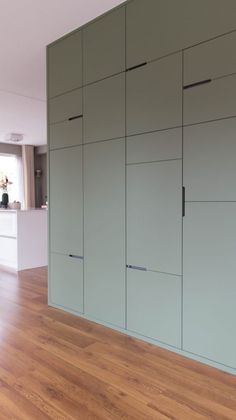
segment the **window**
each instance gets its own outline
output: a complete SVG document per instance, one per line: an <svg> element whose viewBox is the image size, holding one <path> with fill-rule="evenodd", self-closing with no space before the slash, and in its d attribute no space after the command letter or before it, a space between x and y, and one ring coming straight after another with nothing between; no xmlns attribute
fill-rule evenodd
<svg viewBox="0 0 236 420"><path fill-rule="evenodd" d="M21 168L21 159L14 155L6 155L0 154L0 179L4 178L6 176L12 184L8 186L9 202L17 201L21 201L22 203L22 190L21 185L22 181ZM2 190L0 190L0 200L1 202L1 198Z"/></svg>

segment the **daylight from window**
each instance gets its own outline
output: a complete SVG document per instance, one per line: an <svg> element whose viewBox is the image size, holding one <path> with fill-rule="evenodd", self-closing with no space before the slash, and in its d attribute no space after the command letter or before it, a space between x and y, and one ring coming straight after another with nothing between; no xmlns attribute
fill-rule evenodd
<svg viewBox="0 0 236 420"><path fill-rule="evenodd" d="M7 191L9 195L9 201L11 202L20 200L20 163L19 159L15 156L9 155L1 155L0 153L0 180L6 177L7 177L11 184L8 186ZM1 196L3 191L1 189L0 191L0 202L1 200Z"/></svg>

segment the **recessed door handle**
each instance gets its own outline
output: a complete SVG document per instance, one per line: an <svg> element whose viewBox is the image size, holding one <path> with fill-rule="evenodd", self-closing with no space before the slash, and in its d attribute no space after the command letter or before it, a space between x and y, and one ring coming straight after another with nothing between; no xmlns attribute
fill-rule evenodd
<svg viewBox="0 0 236 420"><path fill-rule="evenodd" d="M144 66L147 65L147 62L144 62L139 64L126 69L126 72L132 71L139 68Z"/></svg>
<svg viewBox="0 0 236 420"><path fill-rule="evenodd" d="M85 258L82 256L75 255L73 254L69 254L70 259L71 258L83 260Z"/></svg>
<svg viewBox="0 0 236 420"><path fill-rule="evenodd" d="M70 117L69 116L68 121L71 121L76 119L83 118L83 114L81 114L76 116Z"/></svg>
<svg viewBox="0 0 236 420"><path fill-rule="evenodd" d="M130 269L142 271L147 271L147 268L138 266L130 265L125 266Z"/></svg>
<svg viewBox="0 0 236 420"><path fill-rule="evenodd" d="M183 86L184 91L185 90L196 87L202 85L210 83L213 80L211 79L207 79L193 83Z"/></svg>

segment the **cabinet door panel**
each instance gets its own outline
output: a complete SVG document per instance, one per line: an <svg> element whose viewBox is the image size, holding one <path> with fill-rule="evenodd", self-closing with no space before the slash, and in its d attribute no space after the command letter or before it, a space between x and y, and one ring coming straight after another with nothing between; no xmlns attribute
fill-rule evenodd
<svg viewBox="0 0 236 420"><path fill-rule="evenodd" d="M184 220L184 299L183 303L184 313L184 349L191 352L223 364L236 368L236 310L235 306L236 294L236 265L235 260L236 238L236 203L187 203L186 208L186 216Z"/></svg>
<svg viewBox="0 0 236 420"><path fill-rule="evenodd" d="M53 124L49 126L49 144L50 150L66 147L74 146L82 144L82 118L71 121L66 121L59 123Z"/></svg>
<svg viewBox="0 0 236 420"><path fill-rule="evenodd" d="M124 326L125 312L125 143L123 139L84 146L84 182L85 234L84 238L85 254L85 313L95 318L120 326Z"/></svg>
<svg viewBox="0 0 236 420"><path fill-rule="evenodd" d="M177 276L171 276L158 273L128 269L127 280L127 326L129 330L139 333L143 335L177 347L181 347L181 277Z"/></svg>
<svg viewBox="0 0 236 420"><path fill-rule="evenodd" d="M83 40L84 44L83 51L84 79L84 84L92 82L125 70L125 6L108 14L97 21L87 26L83 31Z"/></svg>
<svg viewBox="0 0 236 420"><path fill-rule="evenodd" d="M235 52L236 36L236 32L229 34L204 43L189 49L184 52L184 85L186 85L203 80L216 78L231 74L236 72L236 57Z"/></svg>
<svg viewBox="0 0 236 420"><path fill-rule="evenodd" d="M184 90L184 124L191 124L219 119L234 116L236 116L236 75L234 75L214 80L209 83L197 86L190 89Z"/></svg>
<svg viewBox="0 0 236 420"><path fill-rule="evenodd" d="M181 274L181 236L182 216L181 212L182 200L182 160L177 161L159 162L128 166L127 171L127 240L128 264L143 267L161 272L177 274Z"/></svg>
<svg viewBox="0 0 236 420"><path fill-rule="evenodd" d="M63 255L55 254L51 254L50 259L50 266L49 289L49 296L52 304L59 305L68 309L80 312L83 312L83 261Z"/></svg>
<svg viewBox="0 0 236 420"><path fill-rule="evenodd" d="M82 86L82 39L81 30L57 42L48 48L48 75L49 97L52 97Z"/></svg>
<svg viewBox="0 0 236 420"><path fill-rule="evenodd" d="M83 90L79 89L74 91L60 96L52 99L49 102L49 122L50 124L59 122L64 121L82 114L82 91Z"/></svg>
<svg viewBox="0 0 236 420"><path fill-rule="evenodd" d="M127 134L129 135L147 132L180 126L182 123L182 63L181 54L176 54L155 62L146 65L137 69L127 72Z"/></svg>
<svg viewBox="0 0 236 420"><path fill-rule="evenodd" d="M83 256L83 202L82 179L82 146L78 147L52 151L50 153L50 237L51 251L61 253L66 255L73 254Z"/></svg>
<svg viewBox="0 0 236 420"><path fill-rule="evenodd" d="M228 0L226 3L221 0L180 0L176 1L170 0L148 0L148 2L141 0L138 0L127 3L127 61L128 67L138 64L141 62L155 59L180 50L206 40L231 31L235 29L235 24L236 4L234 0Z"/></svg>
<svg viewBox="0 0 236 420"><path fill-rule="evenodd" d="M236 128L236 118L223 120L186 127L184 129L184 184L186 188L186 201L236 201L236 142L235 138Z"/></svg>
<svg viewBox="0 0 236 420"><path fill-rule="evenodd" d="M85 87L84 90L84 142L92 142L121 137L125 136L125 75L121 74L93 84Z"/></svg>
<svg viewBox="0 0 236 420"><path fill-rule="evenodd" d="M134 136L127 138L127 164L142 162L149 162L165 160L182 158L182 128L178 128L176 129L172 129Z"/></svg>

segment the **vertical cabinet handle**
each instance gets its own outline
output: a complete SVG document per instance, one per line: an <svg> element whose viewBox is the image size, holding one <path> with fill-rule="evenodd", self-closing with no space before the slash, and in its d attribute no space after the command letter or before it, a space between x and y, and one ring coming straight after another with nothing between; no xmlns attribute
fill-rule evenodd
<svg viewBox="0 0 236 420"><path fill-rule="evenodd" d="M185 188L183 185L182 190L182 217L186 216L185 215Z"/></svg>

